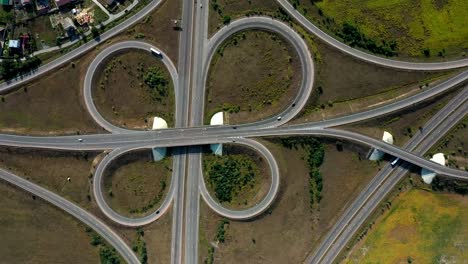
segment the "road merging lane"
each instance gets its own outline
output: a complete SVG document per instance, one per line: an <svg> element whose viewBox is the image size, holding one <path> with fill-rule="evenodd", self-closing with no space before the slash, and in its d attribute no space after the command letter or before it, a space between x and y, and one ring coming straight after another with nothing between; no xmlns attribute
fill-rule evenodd
<svg viewBox="0 0 468 264"><path fill-rule="evenodd" d="M383 107L370 114L355 113L354 118L334 119L335 123L328 121L285 127L278 127L293 118L304 106L312 90L314 71L312 58L303 40L290 28L284 23L266 17L253 17L236 20L222 29L208 41L203 62L203 86L206 81L209 62L217 47L233 33L249 29L259 29L272 31L281 35L294 46L300 57L303 73L303 78L300 91L292 103L297 106L287 108L280 114L283 118L280 122L274 117L251 124L240 125L237 131L230 126L207 130L198 128L180 129L165 131L143 131L135 132L112 125L99 114L94 105L91 91L92 75L104 58L122 49L137 48L149 50L152 46L146 43L134 41L128 41L116 44L108 48L95 59L87 72L85 84L85 99L87 108L97 123L114 134L54 137L31 137L7 135L0 135L0 145L26 147L78 150L103 150L114 149L98 167L100 176L108 163L125 151L141 148L202 145L217 143L241 143L256 149L268 157L273 178L272 186L264 200L258 205L244 211L231 211L224 208L205 192L204 184L200 182L200 190L203 197L217 213L233 219L246 219L260 214L272 203L278 189L274 179L279 176L277 165L270 153L259 142L238 137L285 136L305 135L324 136L345 139L377 148L394 156L444 175L458 179L468 179L468 173L441 166L409 152L375 139L352 132L323 128L365 119L398 110L405 105L397 102L387 109ZM353 49L339 42L305 22L293 10L289 10L283 0L278 0L301 24L331 45L347 53L366 61L388 67L413 70L442 70L468 66L468 59L450 62L434 63L414 63L391 60L378 57ZM82 213L80 217L70 212L71 204L52 202L53 193L42 193L43 198L53 203L94 228L120 252L128 262L135 263L134 254L128 250L119 237L112 236L112 232L101 226L90 225L93 217ZM22 77L0 85L0 92L5 92L73 59L99 44L95 42L86 44L54 61L39 68L35 74ZM129 220L112 214L106 214L122 224L134 226L150 223L159 217L152 214L147 218ZM2 178L35 194L42 192L37 188L27 188L24 182L5 172L0 172ZM179 91L177 71L171 61L164 59L168 56L164 54L163 60L171 74L176 88L176 100ZM101 36L104 41L137 21L122 24ZM171 182L171 190L160 209L166 211L170 202L174 197L174 189L177 183ZM444 87L448 89L465 81L467 72L463 72ZM133 17L138 19L147 14L161 2L155 1ZM414 103L419 101L410 99L405 103ZM420 101L434 95L429 93L425 93L426 97ZM77 143L78 138L83 138L84 142ZM96 194L102 194L102 190L96 189ZM100 207L107 207L103 202Z"/></svg>

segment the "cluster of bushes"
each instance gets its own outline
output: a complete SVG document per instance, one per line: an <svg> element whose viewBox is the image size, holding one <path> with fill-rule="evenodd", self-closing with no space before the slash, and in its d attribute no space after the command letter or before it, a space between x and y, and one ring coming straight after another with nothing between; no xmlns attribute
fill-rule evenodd
<svg viewBox="0 0 468 264"><path fill-rule="evenodd" d="M216 240L222 243L226 242L225 241L226 230L225 227L227 225L229 225L229 221L226 219L222 219L218 224L216 236Z"/></svg>
<svg viewBox="0 0 468 264"><path fill-rule="evenodd" d="M151 98L156 101L161 101L163 97L167 97L168 95L168 88L169 82L165 77L161 70L159 68L155 67L150 67L146 72L143 78L146 85L150 88Z"/></svg>
<svg viewBox="0 0 468 264"><path fill-rule="evenodd" d="M318 140L314 138L308 137L291 137L289 138L281 138L280 141L282 145L290 149L297 149L300 147L305 150L307 155L306 159L309 169L309 184L310 202L311 206L315 203L319 203L322 197L321 192L323 188L323 181L321 173L319 168L322 164L324 159L324 148L322 143Z"/></svg>
<svg viewBox="0 0 468 264"><path fill-rule="evenodd" d="M142 264L146 264L148 263L148 259L147 252L146 243L143 238L144 234L144 232L142 228L140 227L141 228L137 228L137 237L132 246L132 250L140 256L140 261Z"/></svg>
<svg viewBox="0 0 468 264"><path fill-rule="evenodd" d="M235 105L230 103L224 103L221 108L222 108L222 111L230 113L238 113L240 111L240 107L239 105Z"/></svg>
<svg viewBox="0 0 468 264"><path fill-rule="evenodd" d="M435 177L431 184L432 189L436 191L445 191L454 192L459 194L464 195L468 194L468 183L449 179L442 179L439 177Z"/></svg>
<svg viewBox="0 0 468 264"><path fill-rule="evenodd" d="M118 254L115 249L111 247L106 243L105 242L100 235L93 231L91 228L87 227L86 230L91 239L90 245L97 246L99 247L100 263L113 264L120 264L121 260Z"/></svg>
<svg viewBox="0 0 468 264"><path fill-rule="evenodd" d="M227 219L223 219L218 223L217 232L215 236L215 240L220 242L223 243L225 242L226 228L227 227L224 226L229 225L229 221ZM214 262L214 256L215 250L214 246L210 246L208 250L208 255L204 260L204 264L213 264Z"/></svg>
<svg viewBox="0 0 468 264"><path fill-rule="evenodd" d="M345 43L346 43L353 47L357 47L365 49L377 54L381 54L387 56L393 56L397 55L396 49L397 45L395 41L389 41L388 43L384 40L381 41L381 44L379 44L374 40L366 36L361 32L360 32L359 28L347 22L342 25L341 31L336 34L343 39Z"/></svg>
<svg viewBox="0 0 468 264"><path fill-rule="evenodd" d="M223 24L227 25L228 24L231 22L231 17L227 15L223 15L223 11L221 6L222 5L218 4L217 0L211 0L211 6L216 13L222 18Z"/></svg>
<svg viewBox="0 0 468 264"><path fill-rule="evenodd" d="M41 62L40 58L33 56L35 57L28 57L27 56L25 60L15 59L3 59L1 63L0 72L2 79L10 79L20 74L24 74L32 71L36 69L40 66Z"/></svg>
<svg viewBox="0 0 468 264"><path fill-rule="evenodd" d="M234 196L245 186L253 182L257 170L256 165L251 159L241 155L235 155L217 156L213 155L206 158L204 166L205 167L206 175L208 175L208 182L214 191L217 198L220 202L231 202Z"/></svg>

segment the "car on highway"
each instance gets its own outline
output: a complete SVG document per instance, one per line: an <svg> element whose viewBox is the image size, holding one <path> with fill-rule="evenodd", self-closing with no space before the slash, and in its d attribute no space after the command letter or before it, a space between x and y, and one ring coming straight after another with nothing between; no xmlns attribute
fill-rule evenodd
<svg viewBox="0 0 468 264"><path fill-rule="evenodd" d="M280 116L279 116L277 117L277 121L279 121L283 118Z"/></svg>
<svg viewBox="0 0 468 264"><path fill-rule="evenodd" d="M83 142L83 140L84 139L80 138L79 137L78 142Z"/></svg>
<svg viewBox="0 0 468 264"><path fill-rule="evenodd" d="M160 57L162 57L162 53L158 50L153 48L150 48L150 52L154 55Z"/></svg>
<svg viewBox="0 0 468 264"><path fill-rule="evenodd" d="M398 158L394 159L391 163L391 166L394 167L395 167L398 162L399 162L400 158Z"/></svg>

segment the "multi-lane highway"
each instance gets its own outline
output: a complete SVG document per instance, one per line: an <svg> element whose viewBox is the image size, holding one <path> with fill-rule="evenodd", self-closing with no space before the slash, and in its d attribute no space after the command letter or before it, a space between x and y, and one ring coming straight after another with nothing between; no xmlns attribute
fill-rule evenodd
<svg viewBox="0 0 468 264"><path fill-rule="evenodd" d="M402 166L394 168L387 164L361 192L351 205L347 207L341 218L337 221L333 227L322 240L316 251L308 258L307 263L326 263L336 258L349 240L357 231L362 224L399 181L408 173L407 169ZM434 144L449 130L461 120L468 112L468 106L466 102L468 99L468 88L464 88L462 92L453 99L424 125L423 129L415 134L409 142L405 144L404 149L420 154L424 153ZM362 208L367 208L367 210L361 211Z"/></svg>
<svg viewBox="0 0 468 264"><path fill-rule="evenodd" d="M274 200L279 188L279 170L273 155L261 143L249 138L258 137L308 135L345 139L376 148L412 164L432 170L439 174L456 179L468 179L468 173L439 165L420 156L430 145L429 140L435 140L443 135L452 124L467 114L465 101L453 101L429 122L422 135L414 136L412 143L403 149L357 133L331 128L340 125L347 124L387 114L418 103L467 82L468 70L436 86L425 90L418 94L396 102L366 111L329 120L281 127L299 113L306 103L313 87L314 77L314 67L311 54L302 38L286 24L271 18L261 17L251 17L237 20L224 27L208 40L208 7L208 0L198 0L199 7L191 0L184 0L177 70L165 53L161 58L173 80L176 98L176 128L156 131L134 131L113 125L101 116L94 104L92 96L93 76L105 59L123 49L144 49L156 48L147 43L135 41L120 42L105 49L93 60L86 73L83 93L87 110L96 122L111 133L79 136L33 137L13 135L0 135L0 145L8 146L74 150L113 150L101 161L96 170L93 189L96 202L106 216L117 223L127 226L141 226L156 220L168 210L172 203L173 219L171 257L172 263L187 263L198 263L198 236L199 202L201 196L214 211L223 216L233 219L248 219L263 213ZM221 43L234 33L251 29L259 29L277 33L290 43L297 53L301 63L302 82L298 93L289 106L276 116L248 124L236 126L202 127L206 82L211 58ZM173 172L170 189L161 206L148 216L140 218L128 218L117 213L108 206L102 194L102 179L106 168L116 157L133 150L153 147L174 147L174 157ZM202 176L200 146L213 143L230 143L243 144L256 150L265 157L270 166L272 181L269 191L261 202L249 209L237 211L225 208L212 197L207 190ZM399 169L396 177L389 177L391 169L387 167L365 190L338 223L309 261L315 263L332 261L385 194L380 186L392 186L405 171ZM68 212L92 227L114 246L128 263L138 263L135 255L115 233L90 214L62 198L8 172L0 171L0 178L35 194ZM437 63L415 63L385 59L348 47L321 31L308 21L285 0L277 0L287 11L307 29L332 46L365 61L388 67L412 70L443 70L468 66L468 59ZM0 85L0 92L5 92L71 60L95 47L99 42L90 42L52 62L39 68L36 73ZM106 40L133 24L159 5L160 1L153 1L129 20L103 34L100 41ZM412 152L419 143L418 151ZM466 88L461 95L466 97ZM187 184L185 177L188 167Z"/></svg>

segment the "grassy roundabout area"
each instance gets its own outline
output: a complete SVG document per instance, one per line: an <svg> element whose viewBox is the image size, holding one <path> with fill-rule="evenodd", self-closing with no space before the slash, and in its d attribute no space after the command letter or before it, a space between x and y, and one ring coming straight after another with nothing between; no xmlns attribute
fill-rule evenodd
<svg viewBox="0 0 468 264"><path fill-rule="evenodd" d="M209 122L210 118L215 112L224 111L228 113L228 123L241 123L250 122L271 116L285 108L298 91L301 79L301 72L299 59L292 47L276 34L259 31L244 31L232 36L219 47L212 60L207 83L206 116L205 121Z"/></svg>
<svg viewBox="0 0 468 264"><path fill-rule="evenodd" d="M213 198L222 203L226 207L234 209L241 209L251 207L260 201L268 191L271 181L269 174L269 168L267 162L252 149L235 145L224 145L223 156L216 156L212 154L205 155L203 160L205 181L210 192Z"/></svg>
<svg viewBox="0 0 468 264"><path fill-rule="evenodd" d="M94 77L93 95L96 106L102 115L111 122L120 126L134 128L146 128L152 125L152 117L156 116L164 118L170 127L173 125L173 115L175 102L173 84L169 73L162 62L150 53L138 50L128 50L117 54L103 63L100 70Z"/></svg>
<svg viewBox="0 0 468 264"><path fill-rule="evenodd" d="M461 0L420 0L416 1L410 0L393 0L389 1L375 0L324 0L320 1L298 0L289 0L300 12L324 30L333 33L346 43L352 46L368 50L375 53L387 56L414 57L460 57L464 55L468 48L466 41L468 34L468 29L465 24L468 7L468 2Z"/></svg>
<svg viewBox="0 0 468 264"><path fill-rule="evenodd" d="M162 202L169 189L172 167L172 158L168 157L158 162L153 161L151 152L146 150L144 151L137 151L124 154L115 160L106 171L104 180L105 196L109 206L122 215L133 217L147 215L154 212Z"/></svg>

